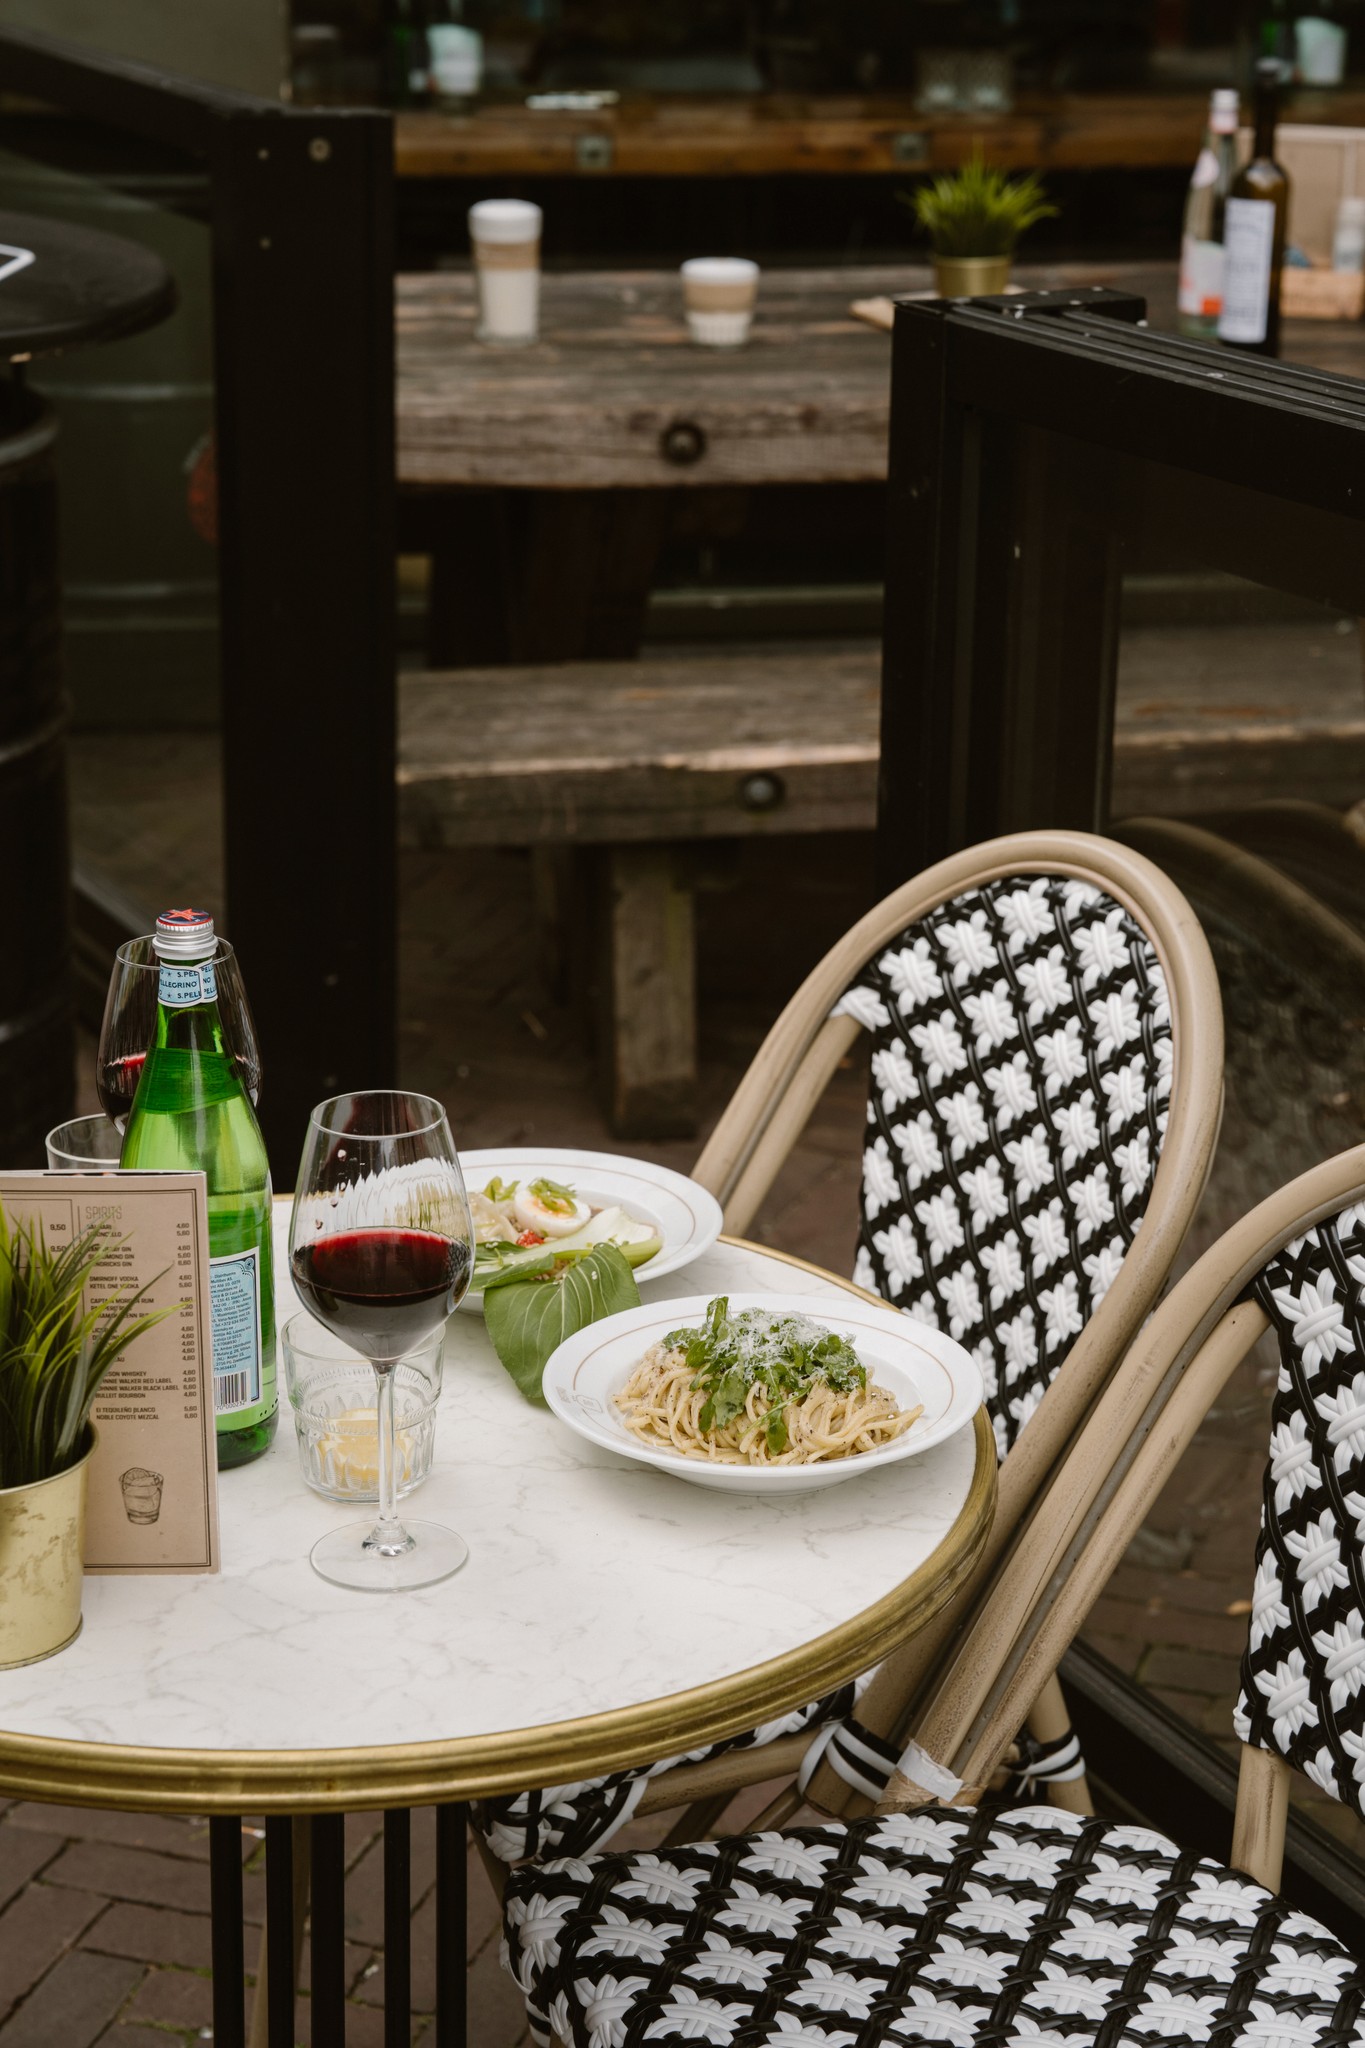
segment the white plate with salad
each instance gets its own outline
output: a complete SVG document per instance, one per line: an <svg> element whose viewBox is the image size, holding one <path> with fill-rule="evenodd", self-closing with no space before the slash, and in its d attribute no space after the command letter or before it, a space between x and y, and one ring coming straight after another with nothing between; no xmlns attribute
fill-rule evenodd
<svg viewBox="0 0 1365 2048"><path fill-rule="evenodd" d="M559 1345L544 1367L543 1393L553 1412L580 1436L601 1447L703 1487L752 1494L786 1494L833 1485L929 1450L971 1423L983 1400L982 1375L971 1355L950 1336L873 1303L745 1293L643 1304L582 1328Z"/></svg>
<svg viewBox="0 0 1365 2048"><path fill-rule="evenodd" d="M616 1244L643 1282L673 1274L710 1248L720 1232L723 1214L714 1196L697 1182L662 1165L625 1156L561 1148L489 1149L462 1151L460 1158L474 1220L475 1244L474 1273L463 1305L481 1311L484 1286L543 1273L560 1261L607 1242Z"/></svg>

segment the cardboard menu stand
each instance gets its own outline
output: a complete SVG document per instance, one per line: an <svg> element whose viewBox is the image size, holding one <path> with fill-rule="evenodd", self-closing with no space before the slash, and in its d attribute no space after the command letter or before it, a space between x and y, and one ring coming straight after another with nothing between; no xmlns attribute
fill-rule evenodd
<svg viewBox="0 0 1365 2048"><path fill-rule="evenodd" d="M98 1221L119 1246L88 1283L87 1302L152 1283L134 1313L179 1304L177 1311L137 1339L109 1368L92 1411L99 1438L88 1476L85 1567L88 1572L216 1572L219 1567L216 1442L213 1390L206 1188L203 1173L0 1172L0 1205L11 1219L40 1218L50 1243L61 1247Z"/></svg>

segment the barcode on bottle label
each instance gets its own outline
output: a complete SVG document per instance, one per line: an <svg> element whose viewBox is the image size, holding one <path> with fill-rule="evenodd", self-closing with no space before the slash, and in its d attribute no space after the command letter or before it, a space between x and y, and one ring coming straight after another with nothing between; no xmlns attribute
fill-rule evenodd
<svg viewBox="0 0 1365 2048"><path fill-rule="evenodd" d="M251 1400L250 1376L241 1370L214 1375L215 1410L220 1413L234 1410L250 1404Z"/></svg>
<svg viewBox="0 0 1365 2048"><path fill-rule="evenodd" d="M221 1415L261 1403L261 1350L259 1248L255 1248L210 1258L211 1329L213 1346L215 1411Z"/></svg>
<svg viewBox="0 0 1365 2048"><path fill-rule="evenodd" d="M1225 215L1225 257L1222 307L1217 331L1220 338L1234 343L1257 344L1266 338L1276 209L1270 201L1229 197Z"/></svg>
<svg viewBox="0 0 1365 2048"><path fill-rule="evenodd" d="M166 1007L191 1007L216 1000L216 978L212 961L191 965L163 963L160 969L158 987L159 1002Z"/></svg>

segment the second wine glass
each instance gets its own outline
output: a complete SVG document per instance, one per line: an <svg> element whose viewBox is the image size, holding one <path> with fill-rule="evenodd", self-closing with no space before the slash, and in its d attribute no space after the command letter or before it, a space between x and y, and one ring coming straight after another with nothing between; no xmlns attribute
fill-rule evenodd
<svg viewBox="0 0 1365 2048"><path fill-rule="evenodd" d="M156 1031L160 965L151 934L126 941L118 948L106 998L97 1058L96 1087L105 1114L120 1132L124 1130L146 1056ZM225 1044L253 1106L258 1103L261 1078L261 1059L255 1027L233 947L220 937L212 957Z"/></svg>
<svg viewBox="0 0 1365 2048"><path fill-rule="evenodd" d="M290 1269L301 1299L314 1316L371 1361L377 1380L379 1517L371 1531L354 1524L321 1538L310 1554L315 1570L334 1583L367 1590L411 1588L435 1582L458 1570L469 1554L460 1535L437 1524L398 1520L393 1395L394 1371L401 1358L454 1310L466 1290L472 1268L472 1223L459 1160L444 1110L434 1099L401 1091L368 1091L331 1097L312 1111L296 1191L290 1234Z"/></svg>

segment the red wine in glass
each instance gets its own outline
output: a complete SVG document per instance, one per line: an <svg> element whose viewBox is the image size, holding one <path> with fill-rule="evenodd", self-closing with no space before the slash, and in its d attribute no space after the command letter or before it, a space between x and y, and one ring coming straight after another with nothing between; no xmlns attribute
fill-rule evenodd
<svg viewBox="0 0 1365 2048"><path fill-rule="evenodd" d="M121 1125L126 1118L134 1098L146 1056L146 1051L103 1062L98 1066L96 1084L100 1103L110 1121Z"/></svg>
<svg viewBox="0 0 1365 2048"><path fill-rule="evenodd" d="M470 1265L469 1244L428 1231L387 1227L346 1230L295 1248L292 1259L293 1280L313 1314L346 1342L372 1359L393 1360L403 1356L452 1313L465 1289Z"/></svg>

